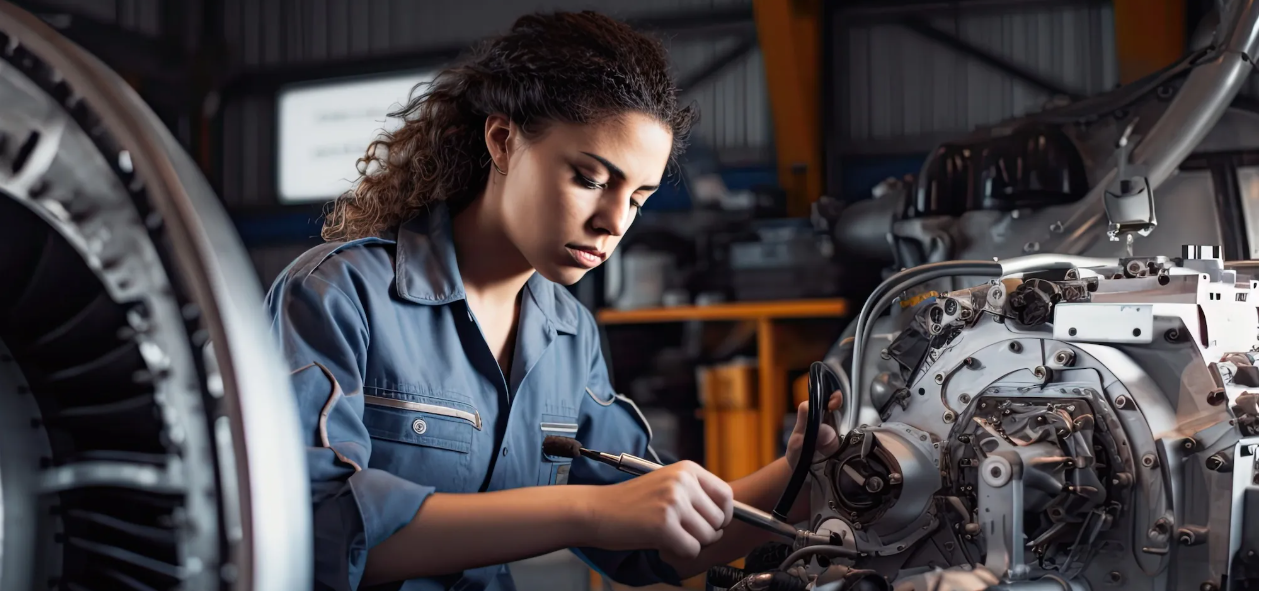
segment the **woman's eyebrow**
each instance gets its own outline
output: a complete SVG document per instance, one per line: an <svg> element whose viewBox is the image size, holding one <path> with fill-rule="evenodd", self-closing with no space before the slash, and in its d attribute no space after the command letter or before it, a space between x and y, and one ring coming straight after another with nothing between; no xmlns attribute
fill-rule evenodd
<svg viewBox="0 0 1261 591"><path fill-rule="evenodd" d="M615 176L624 181L626 180L626 175L622 169L601 156L587 152L580 152L583 154L597 161L606 168L611 176ZM659 188L659 185L642 185L638 190L653 191Z"/></svg>

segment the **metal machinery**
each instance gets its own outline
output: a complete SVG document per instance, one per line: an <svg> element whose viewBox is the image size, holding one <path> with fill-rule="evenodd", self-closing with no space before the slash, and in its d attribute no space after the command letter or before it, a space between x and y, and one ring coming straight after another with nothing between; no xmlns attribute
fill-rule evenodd
<svg viewBox="0 0 1261 591"><path fill-rule="evenodd" d="M829 537L830 544L780 549L791 554L744 571L711 571L710 588L749 591L768 589L966 591L990 590L1067 591L1126 589L1223 591L1258 588L1258 357L1261 352L1256 261L1225 262L1221 246L1169 244L1187 236L1241 251L1243 236L1219 232L1218 220L1250 223L1254 254L1256 214L1218 210L1213 183L1197 185L1184 165L1192 152L1250 151L1255 179L1256 113L1227 108L1256 66L1258 11L1256 0L1222 3L1222 17L1212 40L1182 62L1133 85L991 129L932 154L915 182L893 184L888 195L843 211L835 232L841 250L892 258L895 272L876 288L843 340L811 374L811 421L819 421L825 392L840 388L846 404L832 419L841 435L840 449L804 468L813 511L807 529Z"/></svg>
<svg viewBox="0 0 1261 591"><path fill-rule="evenodd" d="M253 272L208 184L154 115L118 76L29 14L0 1L0 577L0 589L262 589L309 589L310 554L293 550L293 540L311 540L303 457L289 384L270 342Z"/></svg>
<svg viewBox="0 0 1261 591"><path fill-rule="evenodd" d="M1257 40L1257 2L1246 0L1220 2L1220 25L1204 29L1185 58L1156 73L1108 93L1065 104L1059 98L1042 111L984 128L935 149L914 179L892 179L880 187L880 195L831 214L837 250L866 260L883 261L895 270L944 260L1007 258L1030 254L1051 253L1106 257L1176 255L1183 243L1223 244L1227 260L1257 258L1257 103L1239 92L1252 79L1255 87ZM1130 243L1108 239L1108 208L1123 201L1144 206L1127 212L1127 223L1151 223ZM1132 195L1141 199L1112 199Z"/></svg>

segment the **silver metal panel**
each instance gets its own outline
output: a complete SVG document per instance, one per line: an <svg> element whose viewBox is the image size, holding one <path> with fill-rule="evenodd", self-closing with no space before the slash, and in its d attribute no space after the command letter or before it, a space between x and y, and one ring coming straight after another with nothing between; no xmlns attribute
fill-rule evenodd
<svg viewBox="0 0 1261 591"><path fill-rule="evenodd" d="M1054 307L1054 338L1068 342L1124 343L1148 343L1152 342L1153 322L1153 308L1149 305L1117 304L1070 304L1062 303Z"/></svg>
<svg viewBox="0 0 1261 591"><path fill-rule="evenodd" d="M838 122L845 143L843 150L860 151L871 142L883 143L897 150L931 149L944 134L955 134L1042 109L1049 95L892 23L844 27L835 60L841 70L841 85L835 92L837 103L829 106L842 120ZM1086 96L1112 89L1118 80L1111 6L1102 5L1049 8L995 16L969 15L933 20L930 24L1000 56Z"/></svg>

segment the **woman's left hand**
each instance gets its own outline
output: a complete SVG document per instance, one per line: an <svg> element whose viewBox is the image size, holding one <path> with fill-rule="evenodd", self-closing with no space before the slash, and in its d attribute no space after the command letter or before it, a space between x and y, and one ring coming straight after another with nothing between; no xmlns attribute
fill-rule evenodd
<svg viewBox="0 0 1261 591"><path fill-rule="evenodd" d="M829 455L839 448L839 440L836 432L829 419L832 413L840 408L842 403L842 396L840 391L834 391L829 398L823 422L820 426L815 450L815 455ZM802 402L798 408L796 423L787 444L786 458L790 467L796 467L804 441L808 414L808 402Z"/></svg>

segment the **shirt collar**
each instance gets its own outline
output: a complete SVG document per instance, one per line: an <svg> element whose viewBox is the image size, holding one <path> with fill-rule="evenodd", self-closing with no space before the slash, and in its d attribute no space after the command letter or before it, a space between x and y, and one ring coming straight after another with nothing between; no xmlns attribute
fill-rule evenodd
<svg viewBox="0 0 1261 591"><path fill-rule="evenodd" d="M395 282L397 295L406 301L426 305L440 305L466 299L466 294L456 259L449 209L442 202L431 206L400 226L396 238ZM556 292L565 289L547 280L535 272L527 282L525 288L528 297L556 330L575 335L578 317L577 302Z"/></svg>

